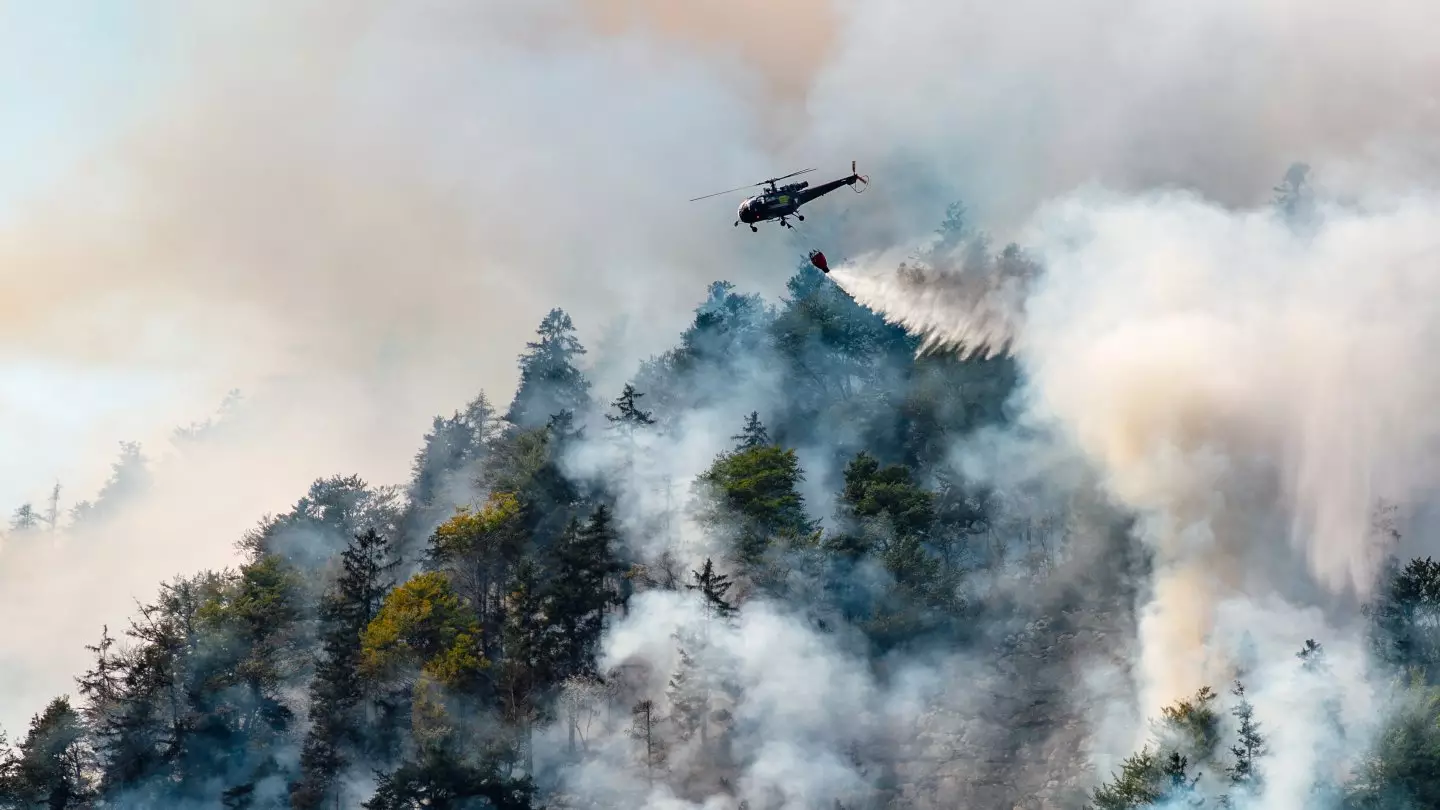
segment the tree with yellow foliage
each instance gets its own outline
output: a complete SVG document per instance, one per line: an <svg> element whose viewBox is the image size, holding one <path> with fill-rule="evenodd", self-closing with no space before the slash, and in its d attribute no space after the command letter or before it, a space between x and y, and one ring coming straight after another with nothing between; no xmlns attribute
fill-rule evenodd
<svg viewBox="0 0 1440 810"><path fill-rule="evenodd" d="M375 619L367 626L362 636L361 667L366 676L385 679L407 678L417 670L452 688L463 688L488 667L480 649L480 626L452 589L447 578L439 572L426 572L413 577L388 595Z"/></svg>
<svg viewBox="0 0 1440 810"><path fill-rule="evenodd" d="M525 553L528 538L524 526L523 508L520 499L511 492L495 492L480 510L459 509L453 517L437 528L431 539L430 560L435 566L446 574L459 597L473 612L479 623L488 654L493 654L501 633L504 593L515 566Z"/></svg>

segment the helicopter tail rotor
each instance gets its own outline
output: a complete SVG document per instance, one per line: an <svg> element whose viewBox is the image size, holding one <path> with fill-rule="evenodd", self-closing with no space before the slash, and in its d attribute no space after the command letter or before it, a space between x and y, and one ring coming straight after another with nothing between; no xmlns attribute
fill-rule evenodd
<svg viewBox="0 0 1440 810"><path fill-rule="evenodd" d="M856 166L856 161L852 160L852 178L867 187L868 187L869 182L868 175L859 175ZM861 189L854 189L854 184L852 181L851 187L857 194L865 192Z"/></svg>

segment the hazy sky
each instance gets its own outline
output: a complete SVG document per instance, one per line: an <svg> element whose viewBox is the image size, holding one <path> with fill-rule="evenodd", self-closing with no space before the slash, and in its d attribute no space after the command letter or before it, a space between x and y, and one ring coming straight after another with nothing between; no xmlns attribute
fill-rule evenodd
<svg viewBox="0 0 1440 810"><path fill-rule="evenodd" d="M162 50L164 20L143 20L127 13L124 5L100 0L67 0L62 4L0 0L0 227L19 227L29 212L28 206L81 174L91 154L141 118L145 104L154 102L174 67ZM87 457L109 452L119 434L139 435L153 429L152 409L178 394L184 380L129 369L76 367L57 358L0 344L0 419L6 463L0 470L0 502L7 511L58 476L95 476L94 464L86 464ZM17 294L11 282L28 271L24 266L0 265L0 288L8 298ZM145 38L137 36L137 26L146 26Z"/></svg>

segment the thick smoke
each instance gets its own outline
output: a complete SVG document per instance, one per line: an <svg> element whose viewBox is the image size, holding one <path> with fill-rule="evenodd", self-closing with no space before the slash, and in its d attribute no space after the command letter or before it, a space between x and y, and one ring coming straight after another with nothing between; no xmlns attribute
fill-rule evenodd
<svg viewBox="0 0 1440 810"><path fill-rule="evenodd" d="M1377 503L1424 504L1438 482L1430 452L1440 438L1440 425L1430 405L1440 388L1425 359L1437 344L1440 244L1435 235L1440 213L1434 194L1418 193L1364 209L1321 204L1300 227L1273 209L1228 209L1193 194L1163 193L1135 196L1084 191L1044 208L1024 236L1044 270L1010 315L1024 326L1011 335L982 327L995 320L993 295L964 296L963 269L940 272L916 295L905 292L889 270L840 269L835 277L871 306L898 313L909 325L942 340L1007 338L1026 373L1025 420L1056 437L1050 453L1076 452L1096 466L1112 496L1144 518L1139 531L1158 556L1139 631L1143 705L1149 712L1206 684L1223 683L1236 664L1242 632L1265 636L1269 649L1297 648L1302 623L1314 634L1348 641L1355 600L1369 596L1385 552L1373 531ZM1366 700L1363 673L1347 678L1350 702ZM1323 611L1304 623L1292 614L1310 605Z"/></svg>
<svg viewBox="0 0 1440 810"><path fill-rule="evenodd" d="M44 638L74 650L165 575L230 561L230 542L261 513L283 509L312 478L337 471L398 480L427 418L483 389L506 391L521 340L551 305L569 308L589 337L621 311L646 315L615 339L615 355L633 360L673 332L704 282L721 276L775 290L763 268L789 265L777 241L730 229L728 204L681 206L679 200L804 165L839 167L858 158L876 183L872 195L817 202L814 221L849 214L843 254L875 251L886 273L950 197L963 195L983 221L1026 245L1043 274L956 259L971 277L836 272L856 295L941 345L1009 346L1025 364L1027 416L1098 469L1115 498L1148 518L1141 531L1161 557L1143 633L1144 711L1224 671L1226 610L1275 598L1327 608L1366 592L1376 560L1365 533L1375 497L1412 498L1435 482L1424 456L1435 436L1423 353L1432 343L1434 197L1394 194L1435 180L1434 104L1440 57L1430 41L1440 12L1432 3L1099 3L800 3L781 10L703 3L634 24L654 4L591 2L378 4L313 1L220 8L150 2L157 23L134 44L174 76L138 103L144 110L65 179L0 226L0 333L6 358L172 385L146 436L95 433L96 456L72 475L98 484L116 438L155 439L236 385L250 393L251 426L198 467L175 461L129 520L115 525L108 554L6 559L7 579L78 596ZM1294 157L1310 159L1343 196L1366 196L1368 209L1327 207L1317 231L1297 233L1254 205ZM30 496L39 500L56 471L44 451L14 461L40 470ZM50 577L104 584L106 605L91 605L92 588L48 588ZM1038 204L1096 180L1117 194L1071 194L1032 217ZM714 447L699 439L674 472L689 474ZM0 647L33 656L32 638L14 637ZM1174 185L1197 188L1205 197L1147 192ZM1294 633L1275 626L1275 645L1292 645Z"/></svg>

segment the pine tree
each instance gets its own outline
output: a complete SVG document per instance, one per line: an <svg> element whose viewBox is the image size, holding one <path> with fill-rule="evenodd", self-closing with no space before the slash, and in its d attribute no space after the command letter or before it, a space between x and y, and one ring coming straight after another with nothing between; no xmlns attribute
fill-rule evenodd
<svg viewBox="0 0 1440 810"><path fill-rule="evenodd" d="M637 400L645 395L638 392L632 384L627 383L619 397L611 404L618 414L606 414L606 418L611 424L611 428L623 437L626 462L626 472L632 486L635 467L636 433L655 424L655 420L652 414L639 408Z"/></svg>
<svg viewBox="0 0 1440 810"><path fill-rule="evenodd" d="M1259 724L1253 719L1254 709L1246 696L1243 684L1237 680L1232 688L1231 692L1237 699L1237 705L1231 712L1239 720L1238 741L1230 750L1235 757L1235 764L1228 770L1232 784L1245 787L1253 793L1260 780L1256 761L1266 753L1264 739L1259 730Z"/></svg>
<svg viewBox="0 0 1440 810"><path fill-rule="evenodd" d="M436 500L444 495L447 488L468 488L475 473L475 466L486 456L488 443L495 437L497 416L486 395L482 392L462 411L455 411L451 417L435 416L432 425L432 430L423 437L423 447L414 457L408 495L411 503L422 511L433 504L447 510L453 506L456 498L447 503L435 504Z"/></svg>
<svg viewBox="0 0 1440 810"><path fill-rule="evenodd" d="M767 574L767 554L774 547L804 547L814 542L817 526L807 517L799 485L804 479L795 451L772 445L763 445L721 455L696 482L695 488L701 499L699 522L716 533L733 539L735 559L753 579L759 581Z"/></svg>
<svg viewBox="0 0 1440 810"><path fill-rule="evenodd" d="M722 701L725 697L735 698L739 691L725 674L726 668L722 659L715 656L711 645L710 628L712 620L728 621L738 610L724 597L731 585L728 578L715 572L711 559L707 559L701 571L692 571L693 584L686 583L687 589L701 592L703 621L700 633L683 628L676 633L678 663L668 683L667 695L670 705L670 719L681 739L690 739L698 734L702 749L709 750L712 723L723 723L729 718Z"/></svg>
<svg viewBox="0 0 1440 810"><path fill-rule="evenodd" d="M1338 695L1332 692L1324 697L1320 704L1326 732L1317 738L1317 749L1322 761L1332 764L1343 758L1348 747L1347 734L1342 718L1342 706ZM1312 639L1307 639L1296 656L1301 662L1301 669L1313 681L1322 681L1330 675L1330 668L1323 645ZM1322 776L1313 787L1317 795L1332 791L1337 788L1328 777Z"/></svg>
<svg viewBox="0 0 1440 810"><path fill-rule="evenodd" d="M15 510L10 521L10 531L18 533L31 531L37 528L42 521L30 503L25 503Z"/></svg>
<svg viewBox="0 0 1440 810"><path fill-rule="evenodd" d="M1086 810L1133 810L1148 806L1162 797L1162 788L1160 781L1161 763L1152 749L1148 747L1122 761L1120 771L1111 781L1094 788Z"/></svg>
<svg viewBox="0 0 1440 810"><path fill-rule="evenodd" d="M740 434L730 437L737 442L734 450L739 451L771 445L767 430L761 421L756 411L751 411Z"/></svg>
<svg viewBox="0 0 1440 810"><path fill-rule="evenodd" d="M599 647L606 611L619 602L615 579L622 568L613 554L618 538L609 507L599 505L584 525L573 519L551 552L550 572L544 595L545 612L554 629L557 648L557 676L563 678L578 675L594 675L594 659Z"/></svg>
<svg viewBox="0 0 1440 810"><path fill-rule="evenodd" d="M590 383L574 363L587 352L575 336L575 328L569 315L559 308L550 311L537 329L539 340L526 343L528 352L519 359L520 381L515 395L505 419L525 430L545 426L555 414L570 410L572 414L589 412Z"/></svg>
<svg viewBox="0 0 1440 810"><path fill-rule="evenodd" d="M61 484L57 481L52 488L51 494L48 500L48 507L44 520L47 525L50 532L53 533L58 529L60 512L59 505L61 489Z"/></svg>
<svg viewBox="0 0 1440 810"><path fill-rule="evenodd" d="M1328 667L1325 657L1323 646L1318 642L1312 639L1307 639L1300 651L1296 653L1296 657L1302 661L1302 667L1306 672L1315 673L1326 671Z"/></svg>
<svg viewBox="0 0 1440 810"><path fill-rule="evenodd" d="M619 397L610 404L618 414L606 414L606 419L611 422L615 429L625 433L627 438L632 436L637 429L656 424L652 413L640 409L637 400L645 395L637 391L632 383L626 383Z"/></svg>
<svg viewBox="0 0 1440 810"><path fill-rule="evenodd" d="M667 684L667 696L670 706L670 721L675 727L677 736L683 740L688 740L699 733L703 741L707 737L705 720L709 710L704 674L689 651L683 645L677 648L678 661L676 668Z"/></svg>
<svg viewBox="0 0 1440 810"><path fill-rule="evenodd" d="M121 442L120 458L112 464L111 474L93 502L85 501L78 503L72 510L72 519L79 520L108 516L125 501L147 490L151 482L147 461L142 452L140 444L133 442Z"/></svg>
<svg viewBox="0 0 1440 810"><path fill-rule="evenodd" d="M382 601L395 583L390 574L400 562L392 558L389 542L372 529L355 535L341 556L341 574L321 605L322 650L311 685L310 730L303 745L300 764L302 776L291 789L292 806L298 808L320 808L332 793L339 802L337 779L355 759L381 753L367 749L365 730L359 709L364 691L359 671L361 656L361 634L380 611Z"/></svg>
<svg viewBox="0 0 1440 810"><path fill-rule="evenodd" d="M432 747L420 752L416 758L403 764L393 772L379 775L375 795L359 806L368 810L414 810L421 807L430 810L467 810L471 808L490 810L530 810L534 805L535 786L529 775L517 777L498 757L487 755L473 757L445 748Z"/></svg>
<svg viewBox="0 0 1440 810"><path fill-rule="evenodd" d="M94 792L87 776L90 753L86 745L84 721L64 696L51 701L43 712L33 717L27 737L20 745L16 762L14 792L22 796L23 806L31 807L38 806L56 810L82 807Z"/></svg>
<svg viewBox="0 0 1440 810"><path fill-rule="evenodd" d="M1201 774L1190 776L1188 758L1176 751L1171 751L1164 760L1161 769L1163 786L1160 798L1164 801L1180 801L1193 795ZM1197 807L1203 800L1190 803Z"/></svg>
<svg viewBox="0 0 1440 810"><path fill-rule="evenodd" d="M653 787L657 771L663 768L667 759L667 753L664 741L658 733L660 719L657 715L654 701L647 699L638 702L632 708L632 724L628 732L630 737L640 743L641 757L648 784Z"/></svg>
<svg viewBox="0 0 1440 810"><path fill-rule="evenodd" d="M1309 184L1310 166L1304 163L1295 163L1288 168L1281 183L1273 188L1274 194L1273 205L1277 212L1287 220L1297 224L1303 224L1314 212L1313 195Z"/></svg>
<svg viewBox="0 0 1440 810"><path fill-rule="evenodd" d="M712 559L707 557L701 571L691 571L695 583L686 585L687 590L699 590L702 596L702 611L707 625L712 618L727 620L737 613L735 606L725 599L724 595L732 585L728 577L715 571Z"/></svg>
<svg viewBox="0 0 1440 810"><path fill-rule="evenodd" d="M728 281L716 281L708 286L706 300L697 308L693 323L681 336L681 345L672 359L677 370L687 373L704 368L721 369L732 366L739 359L751 355L765 342L768 312L759 294L746 295L735 292L735 285Z"/></svg>
<svg viewBox="0 0 1440 810"><path fill-rule="evenodd" d="M533 748L531 744L534 726L543 719L544 704L540 698L558 681L555 677L557 654L555 640L548 631L544 597L536 568L529 558L520 560L509 588L505 606L505 622L503 630L503 653L497 685L505 719L521 732L526 760L525 774L533 774Z"/></svg>

